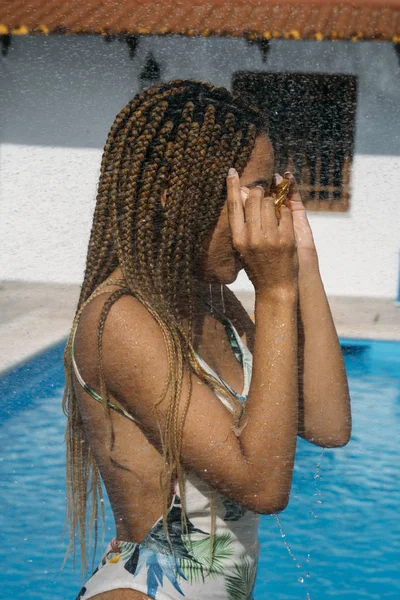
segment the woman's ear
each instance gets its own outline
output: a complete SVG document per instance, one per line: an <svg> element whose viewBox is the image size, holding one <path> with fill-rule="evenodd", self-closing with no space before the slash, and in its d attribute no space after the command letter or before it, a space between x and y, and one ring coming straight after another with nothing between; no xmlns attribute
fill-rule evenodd
<svg viewBox="0 0 400 600"><path fill-rule="evenodd" d="M167 192L168 191L164 190L161 197L161 203L163 207L165 207Z"/></svg>

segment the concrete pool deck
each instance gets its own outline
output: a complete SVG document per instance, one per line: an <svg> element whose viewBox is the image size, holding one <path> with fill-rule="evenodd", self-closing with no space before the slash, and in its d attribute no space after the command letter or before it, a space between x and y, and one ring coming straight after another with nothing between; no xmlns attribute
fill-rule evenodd
<svg viewBox="0 0 400 600"><path fill-rule="evenodd" d="M0 285L0 375L27 359L60 342L68 336L77 304L80 286L76 285L2 281ZM329 301L337 332L339 337L400 341L400 306L393 300L384 298L328 296ZM235 292L250 315L254 314L254 294L247 292Z"/></svg>

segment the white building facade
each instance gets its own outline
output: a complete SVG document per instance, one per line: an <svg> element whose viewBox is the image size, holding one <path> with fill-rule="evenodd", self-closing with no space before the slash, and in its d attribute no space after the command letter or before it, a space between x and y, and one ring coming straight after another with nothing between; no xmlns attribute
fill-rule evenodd
<svg viewBox="0 0 400 600"><path fill-rule="evenodd" d="M392 43L385 42L299 41L271 40L267 61L263 62L258 48L241 39L228 38L142 37L134 57L130 58L126 44L117 42L107 43L99 36L14 36L8 54L0 60L0 233L1 239L0 280L72 283L82 283L103 147L114 117L140 89L140 75L150 50L159 64L163 80L194 78L231 88L233 74L238 71L349 74L357 77L357 106L355 124L354 153L350 180L351 192L349 211L341 212L308 212L317 248L323 281L328 295L396 298L399 293L400 237L400 64ZM251 290L252 286L243 270L231 288L235 290Z"/></svg>

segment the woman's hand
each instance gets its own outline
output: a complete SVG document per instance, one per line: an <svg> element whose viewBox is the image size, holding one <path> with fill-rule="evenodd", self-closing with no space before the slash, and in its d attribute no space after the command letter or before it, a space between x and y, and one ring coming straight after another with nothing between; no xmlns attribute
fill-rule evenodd
<svg viewBox="0 0 400 600"><path fill-rule="evenodd" d="M307 216L306 210L301 198L296 180L293 174L289 172L285 172L284 177L290 180L289 195L284 204L290 209L292 216L296 242L300 260L300 254L308 251L316 253L316 250L311 228ZM282 181L282 177L277 172L275 175L277 184Z"/></svg>
<svg viewBox="0 0 400 600"><path fill-rule="evenodd" d="M249 189L240 187L238 174L233 168L227 178L228 200L228 215L232 238L232 245L239 253L245 269L254 286L256 293L274 290L297 290L298 264L293 218L290 209L283 205L281 209L281 216L279 224L276 217L273 197L264 197L264 189L260 186Z"/></svg>

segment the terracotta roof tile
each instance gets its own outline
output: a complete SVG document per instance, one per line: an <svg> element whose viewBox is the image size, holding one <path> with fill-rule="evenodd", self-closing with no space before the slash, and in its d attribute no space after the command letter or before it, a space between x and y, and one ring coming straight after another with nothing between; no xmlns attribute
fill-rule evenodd
<svg viewBox="0 0 400 600"><path fill-rule="evenodd" d="M29 0L2 0L0 7L0 34L48 33L145 34L221 35L240 36L259 38L354 39L373 39L400 42L400 0L339 0L333 3L322 0L277 0L272 4L264 0L143 0L74 0Z"/></svg>

